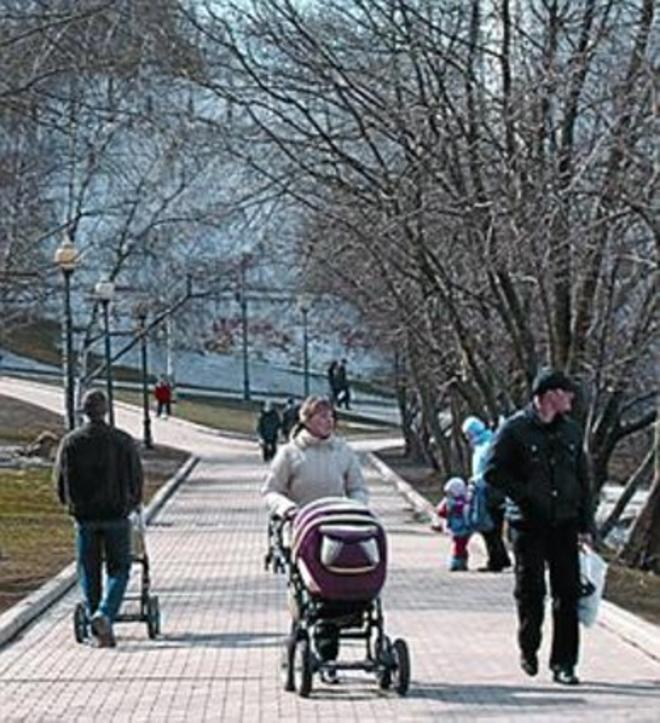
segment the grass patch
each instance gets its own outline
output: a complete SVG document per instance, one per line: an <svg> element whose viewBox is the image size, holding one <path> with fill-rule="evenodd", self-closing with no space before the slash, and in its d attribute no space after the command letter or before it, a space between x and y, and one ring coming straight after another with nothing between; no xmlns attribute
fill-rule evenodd
<svg viewBox="0 0 660 723"><path fill-rule="evenodd" d="M256 437L256 428L261 402L249 401L226 397L209 397L179 394L173 409L175 416L189 421L220 430L248 435ZM353 421L340 415L338 430L341 435L351 436L381 434L393 427L384 423L376 422L366 425L364 421ZM115 399L142 407L142 393L126 390L118 390L115 394ZM150 396L151 412L153 416L153 398Z"/></svg>
<svg viewBox="0 0 660 723"><path fill-rule="evenodd" d="M650 571L644 571L630 568L616 561L610 560L608 569L604 594L605 599L644 618L654 624L660 625L660 576Z"/></svg>
<svg viewBox="0 0 660 723"><path fill-rule="evenodd" d="M0 337L0 344L17 355L32 358L40 362L58 366L62 363L60 349L62 336L61 325L53 320L39 319L27 321L4 331Z"/></svg>
<svg viewBox="0 0 660 723"><path fill-rule="evenodd" d="M23 444L33 441L42 431L49 431L58 436L65 432L62 416L39 407L8 396L0 395L0 443L9 444Z"/></svg>
<svg viewBox="0 0 660 723"><path fill-rule="evenodd" d="M73 534L71 520L57 500L52 483L50 469L28 469L24 470L3 470L0 474L0 610L9 606L44 582L72 560Z"/></svg>
<svg viewBox="0 0 660 723"><path fill-rule="evenodd" d="M426 463L414 461L404 456L402 447L395 447L378 451L378 457L396 472L421 494L433 504L438 504L444 495L443 489L446 479L440 472L432 469Z"/></svg>
<svg viewBox="0 0 660 723"><path fill-rule="evenodd" d="M17 355L33 359L44 364L60 367L62 363L62 329L59 322L48 319L37 319L28 321L3 331L0 335L0 345ZM141 381L141 371L117 364L112 366L114 378L129 381ZM91 351L88 357L88 370L93 371L104 362L104 357L100 354ZM119 349L119 344L124 345L125 341L113 341L114 353Z"/></svg>
<svg viewBox="0 0 660 723"><path fill-rule="evenodd" d="M260 407L260 403L257 402L223 398L210 398L178 395L177 400L172 409L176 417L213 428L234 432L254 435ZM124 402L142 407L142 397L140 393L127 390L118 390L115 394L115 398ZM153 409L153 398L150 397L151 413L155 418L155 413Z"/></svg>

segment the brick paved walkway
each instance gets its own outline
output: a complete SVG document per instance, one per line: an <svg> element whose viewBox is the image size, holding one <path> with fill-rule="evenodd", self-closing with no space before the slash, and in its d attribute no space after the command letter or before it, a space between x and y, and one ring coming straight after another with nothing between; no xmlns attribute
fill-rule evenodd
<svg viewBox="0 0 660 723"><path fill-rule="evenodd" d="M511 594L512 576L445 572L446 540L415 520L394 488L369 471L374 506L388 525L391 559L383 601L388 635L405 637L412 651L412 683L407 699L380 692L373 679L361 673L344 673L338 686L324 686L315 675L313 696L306 700L281 690L278 669L281 638L287 627L284 578L262 571L266 519L257 490L263 473L255 444L224 438L174 419L157 423L158 439L192 447L203 459L149 529L148 543L153 566L154 592L159 595L163 612L163 637L149 641L144 623L117 625L118 648L102 650L74 643L71 614L78 595L73 592L49 610L17 640L0 650L0 721L133 721L414 720L560 720L656 721L660 707L660 663L600 625L584 634L581 688L568 689L553 686L545 669L533 680L518 671ZM139 429L139 416L122 409L118 415L120 427ZM482 562L477 543L472 566Z"/></svg>

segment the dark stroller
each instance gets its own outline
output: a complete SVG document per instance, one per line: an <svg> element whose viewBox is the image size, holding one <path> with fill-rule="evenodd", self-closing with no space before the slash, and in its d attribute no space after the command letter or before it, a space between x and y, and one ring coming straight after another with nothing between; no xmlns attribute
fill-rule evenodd
<svg viewBox="0 0 660 723"><path fill-rule="evenodd" d="M269 548L265 560L266 567L287 574L292 617L291 632L285 643L282 662L283 685L286 691L297 691L303 698L311 692L314 673L323 671L358 670L374 673L380 689L392 688L400 695L406 695L410 679L410 661L407 643L401 639L391 640L384 634L384 622L379 594L385 581L387 556L385 532L380 522L364 505L343 498L325 498L304 506L292 522L276 517L270 519L268 532ZM317 628L333 625L340 639L365 640L365 658L351 661L323 660L315 645Z"/></svg>
<svg viewBox="0 0 660 723"><path fill-rule="evenodd" d="M124 597L121 610L114 622L146 622L149 639L155 639L161 632L161 621L159 601L158 597L150 593L151 585L149 558L146 550L145 533L145 526L141 514L134 513L130 515L131 523L131 554L132 564L140 566L140 588L138 593L132 595L127 593ZM73 620L75 640L79 643L83 643L90 635L90 623L85 604L80 602L75 605Z"/></svg>

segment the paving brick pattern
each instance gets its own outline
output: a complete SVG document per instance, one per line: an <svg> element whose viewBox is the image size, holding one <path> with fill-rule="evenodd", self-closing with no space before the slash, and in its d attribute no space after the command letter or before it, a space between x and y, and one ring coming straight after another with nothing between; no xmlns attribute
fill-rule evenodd
<svg viewBox="0 0 660 723"><path fill-rule="evenodd" d="M312 697L304 700L281 689L278 668L282 637L288 626L284 578L263 571L266 519L258 492L263 470L254 444L226 439L174 420L157 424L156 433L195 448L203 459L149 528L148 546L153 568L154 592L159 595L163 616L163 636L149 641L145 624L119 624L117 649L98 649L74 643L71 614L78 597L74 591L48 611L19 638L0 650L0 721L272 721L499 720L570 721L657 721L660 716L660 664L599 625L583 636L582 687L562 688L552 684L544 666L537 679L526 678L517 667L511 574L450 573L445 569L449 540L418 523L392 485L382 483L373 469L368 471L374 506L386 522L390 546L389 573L383 600L388 635L405 638L411 649L413 681L407 698L379 691L374 679L361 672L342 673L340 686L324 686L315 675ZM139 425L139 418L122 410L120 426ZM471 568L483 562L479 541L474 541Z"/></svg>

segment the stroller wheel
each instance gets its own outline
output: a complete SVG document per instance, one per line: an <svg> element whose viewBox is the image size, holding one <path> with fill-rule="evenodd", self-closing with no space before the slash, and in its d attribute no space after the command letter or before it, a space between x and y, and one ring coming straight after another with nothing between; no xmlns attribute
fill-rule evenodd
<svg viewBox="0 0 660 723"><path fill-rule="evenodd" d="M159 600L157 596L149 596L147 603L147 626L149 638L154 640L160 633L160 615Z"/></svg>
<svg viewBox="0 0 660 723"><path fill-rule="evenodd" d="M295 691L295 676L294 674L295 660L296 640L295 635L291 635L286 638L283 648L281 659L281 678L284 690L290 692Z"/></svg>
<svg viewBox="0 0 660 723"><path fill-rule="evenodd" d="M376 674L378 685L381 690L387 690L391 687L392 679L392 673L391 675L393 661L392 646L388 636L384 636L378 639L376 647L376 662L383 666Z"/></svg>
<svg viewBox="0 0 660 723"><path fill-rule="evenodd" d="M300 697L307 697L311 691L312 687L312 658L309 640L306 636L297 641L295 645L294 658L294 681L295 687Z"/></svg>
<svg viewBox="0 0 660 723"><path fill-rule="evenodd" d="M398 695L403 696L407 693L410 681L410 659L408 647L405 641L401 639L397 639L393 642L392 649L392 655L395 668L391 672L392 682Z"/></svg>
<svg viewBox="0 0 660 723"><path fill-rule="evenodd" d="M82 603L77 603L75 607L73 619L74 625L74 633L76 641L82 644L87 637L88 625L87 617L84 604Z"/></svg>
<svg viewBox="0 0 660 723"><path fill-rule="evenodd" d="M390 669L384 669L377 674L378 687L382 690L387 690L391 687L392 681L392 677Z"/></svg>

